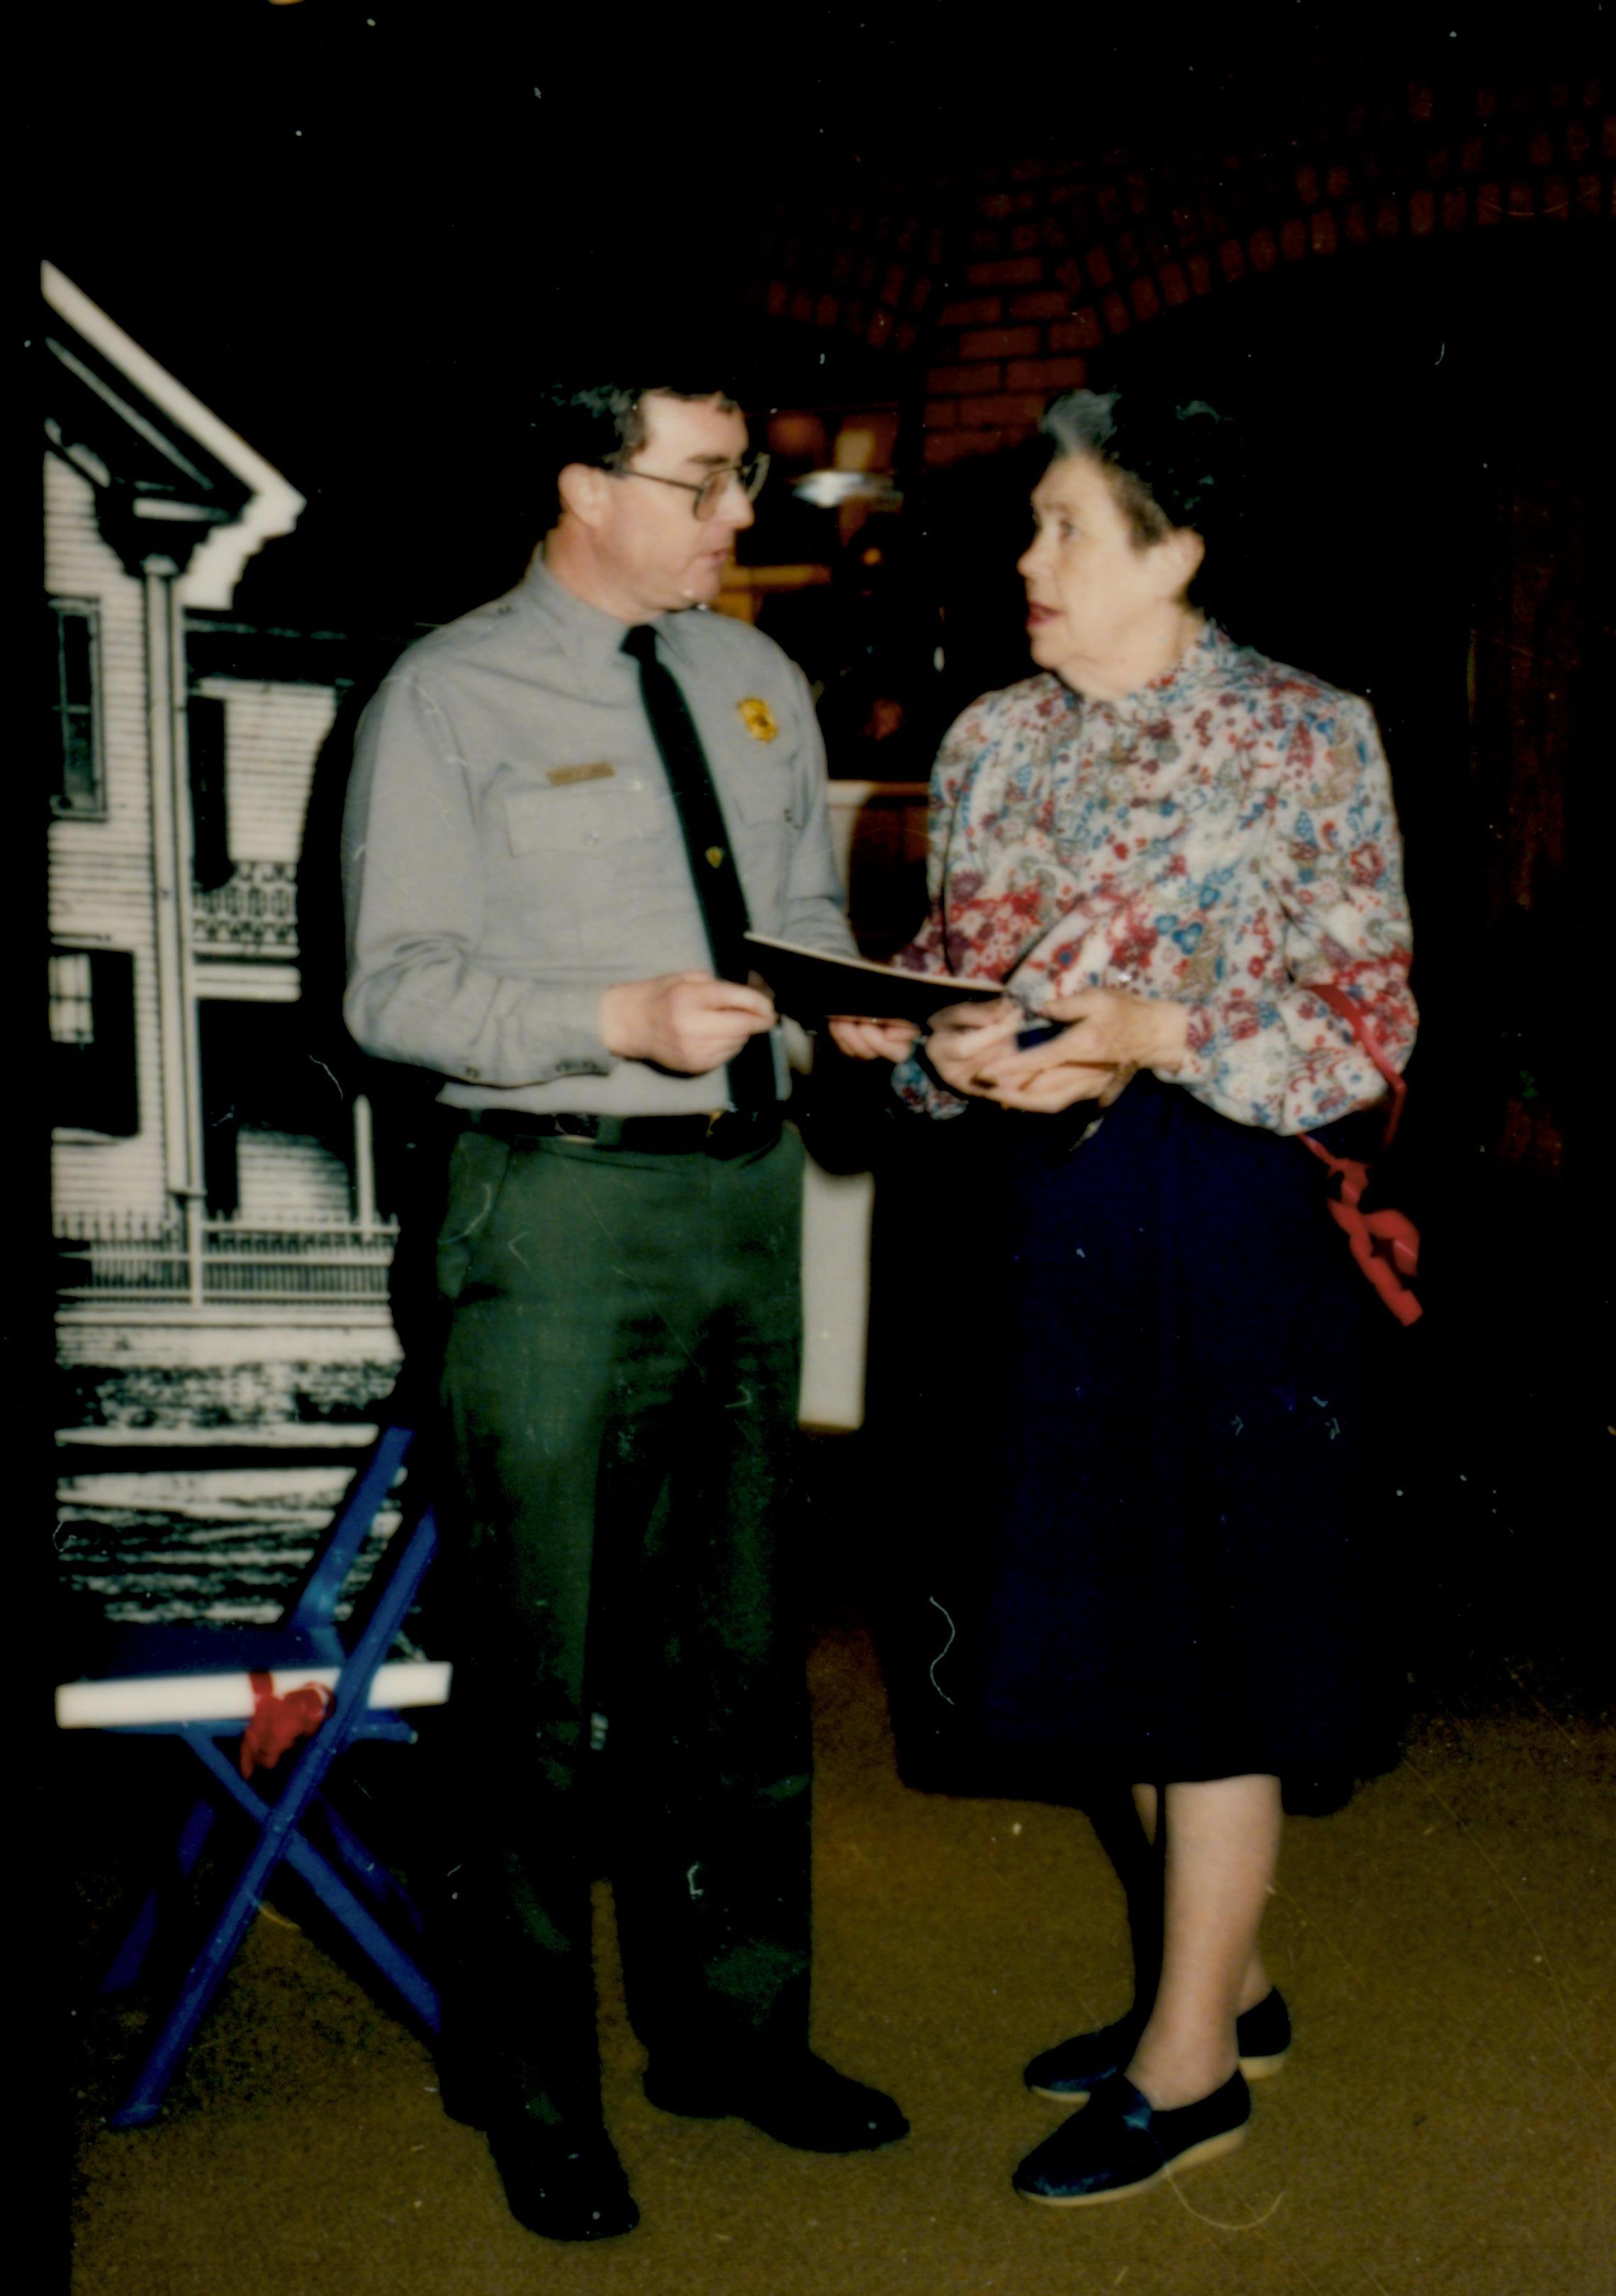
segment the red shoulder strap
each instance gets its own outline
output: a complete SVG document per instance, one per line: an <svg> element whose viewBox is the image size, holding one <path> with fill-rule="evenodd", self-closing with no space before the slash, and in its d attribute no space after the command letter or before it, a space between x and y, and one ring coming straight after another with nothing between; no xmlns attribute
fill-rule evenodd
<svg viewBox="0 0 1616 2296"><path fill-rule="evenodd" d="M1390 1210L1364 1213L1359 1202L1369 1175L1364 1160L1337 1157L1309 1135L1303 1134L1304 1144L1339 1178L1339 1188L1327 1205L1332 1216L1346 1233L1353 1257L1388 1308L1406 1327L1418 1321L1424 1310L1404 1280L1418 1273L1419 1233L1404 1214ZM1389 1084L1389 1102L1382 1148L1390 1144L1396 1132L1407 1095L1407 1085L1368 1027L1361 1007L1337 984L1311 985L1311 992L1351 1026L1356 1038Z"/></svg>
<svg viewBox="0 0 1616 2296"><path fill-rule="evenodd" d="M1387 1119L1382 1147L1389 1146L1396 1132L1407 1095L1406 1080L1390 1060L1368 1025L1361 1005L1335 983L1320 986L1310 984L1310 992L1350 1025L1358 1041L1387 1082L1390 1089Z"/></svg>

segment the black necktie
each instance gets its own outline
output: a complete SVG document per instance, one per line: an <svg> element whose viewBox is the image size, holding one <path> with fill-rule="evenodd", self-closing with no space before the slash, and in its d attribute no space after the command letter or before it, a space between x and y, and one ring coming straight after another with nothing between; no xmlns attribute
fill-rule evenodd
<svg viewBox="0 0 1616 2296"><path fill-rule="evenodd" d="M681 827L716 975L745 984L751 966L744 941L750 921L726 824L701 740L678 683L657 658L654 628L648 623L629 627L621 649L637 663L644 704L668 777ZM773 1109L778 1098L772 1046L767 1034L751 1036L728 1066L729 1095L738 1111Z"/></svg>

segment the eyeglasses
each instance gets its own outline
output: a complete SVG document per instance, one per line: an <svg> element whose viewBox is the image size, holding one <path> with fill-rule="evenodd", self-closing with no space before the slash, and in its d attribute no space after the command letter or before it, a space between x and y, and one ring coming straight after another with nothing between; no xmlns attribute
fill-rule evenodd
<svg viewBox="0 0 1616 2296"><path fill-rule="evenodd" d="M769 468L769 455L760 452L745 463L717 470L700 482L683 481L644 471L630 469L614 471L613 476L645 479L687 491L693 495L693 513L699 521L713 518L728 487L733 483L739 487L747 501L754 501L762 488Z"/></svg>

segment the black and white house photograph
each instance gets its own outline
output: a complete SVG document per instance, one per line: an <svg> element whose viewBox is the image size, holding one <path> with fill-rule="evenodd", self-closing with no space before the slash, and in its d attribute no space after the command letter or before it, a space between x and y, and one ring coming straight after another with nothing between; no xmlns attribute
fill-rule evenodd
<svg viewBox="0 0 1616 2296"><path fill-rule="evenodd" d="M1616 44L1608 7L1257 4L1216 19L810 6L725 17L320 0L165 0L62 19L30 70L22 364L37 406L33 674L41 683L45 930L46 1140L25 1167L45 1277L11 1329L48 1704L38 1778L46 1952L39 2284L80 2296L223 2296L247 2276L296 2296L1616 2296L1616 2135L1610 1183L1597 1098L1616 597L1608 316L1616 287Z"/></svg>

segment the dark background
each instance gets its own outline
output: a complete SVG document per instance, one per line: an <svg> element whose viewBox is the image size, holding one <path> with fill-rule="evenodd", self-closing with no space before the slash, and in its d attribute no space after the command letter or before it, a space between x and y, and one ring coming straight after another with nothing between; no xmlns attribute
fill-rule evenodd
<svg viewBox="0 0 1616 2296"><path fill-rule="evenodd" d="M1604 9L1255 6L1181 28L1158 11L1129 21L820 6L760 13L401 8L380 0L81 12L29 130L41 250L308 496L298 529L249 564L235 604L246 621L354 632L384 648L516 579L537 538L525 450L533 380L578 357L690 339L736 378L751 408L921 392L890 361L755 316L759 233L783 198L807 212L860 184L1007 168L1026 158L1160 152L1237 135L1288 103L1371 77L1529 71L1538 54L1610 62ZM1417 1529L1400 1551L1398 1591L1422 1622L1422 1668L1481 1694L1610 1696L1607 1639L1588 1578L1612 1415L1603 1384L1610 1231L1594 1093L1606 1060L1610 462L1601 335L1612 279L1610 236L1532 229L1489 240L1371 247L1226 291L1142 329L1109 365L1163 366L1246 416L1255 451L1250 559L1233 622L1265 650L1370 695L1382 722L1407 832L1424 1023L1407 1133L1383 1185L1425 1227L1429 1314L1386 1373L1397 1488ZM1022 511L1002 471L986 463L917 479L906 520L905 578L950 632L946 676L917 701L931 721L1022 668L1013 565ZM1537 551L1538 687L1470 697L1507 659L1522 565ZM1511 755L1545 743L1563 825L1553 839L1512 813ZM909 1308L889 1293L884 1341L902 1349Z"/></svg>
<svg viewBox="0 0 1616 2296"><path fill-rule="evenodd" d="M1607 37L1597 0L1522 12L1406 4L1341 10L1308 0L1210 12L1189 27L1156 12L1136 25L1116 10L997 22L964 12L846 5L729 12L577 11L396 5L392 0L220 0L194 6L83 11L60 106L31 119L42 246L79 285L308 496L298 529L249 568L237 603L249 618L393 627L447 619L500 588L536 539L521 456L532 381L587 343L692 340L735 371L757 406L866 386L892 365L757 320L744 308L761 226L783 197L805 213L857 187L1051 155L1095 155L1239 135L1282 106L1380 75L1524 67L1568 35L1587 52Z"/></svg>

